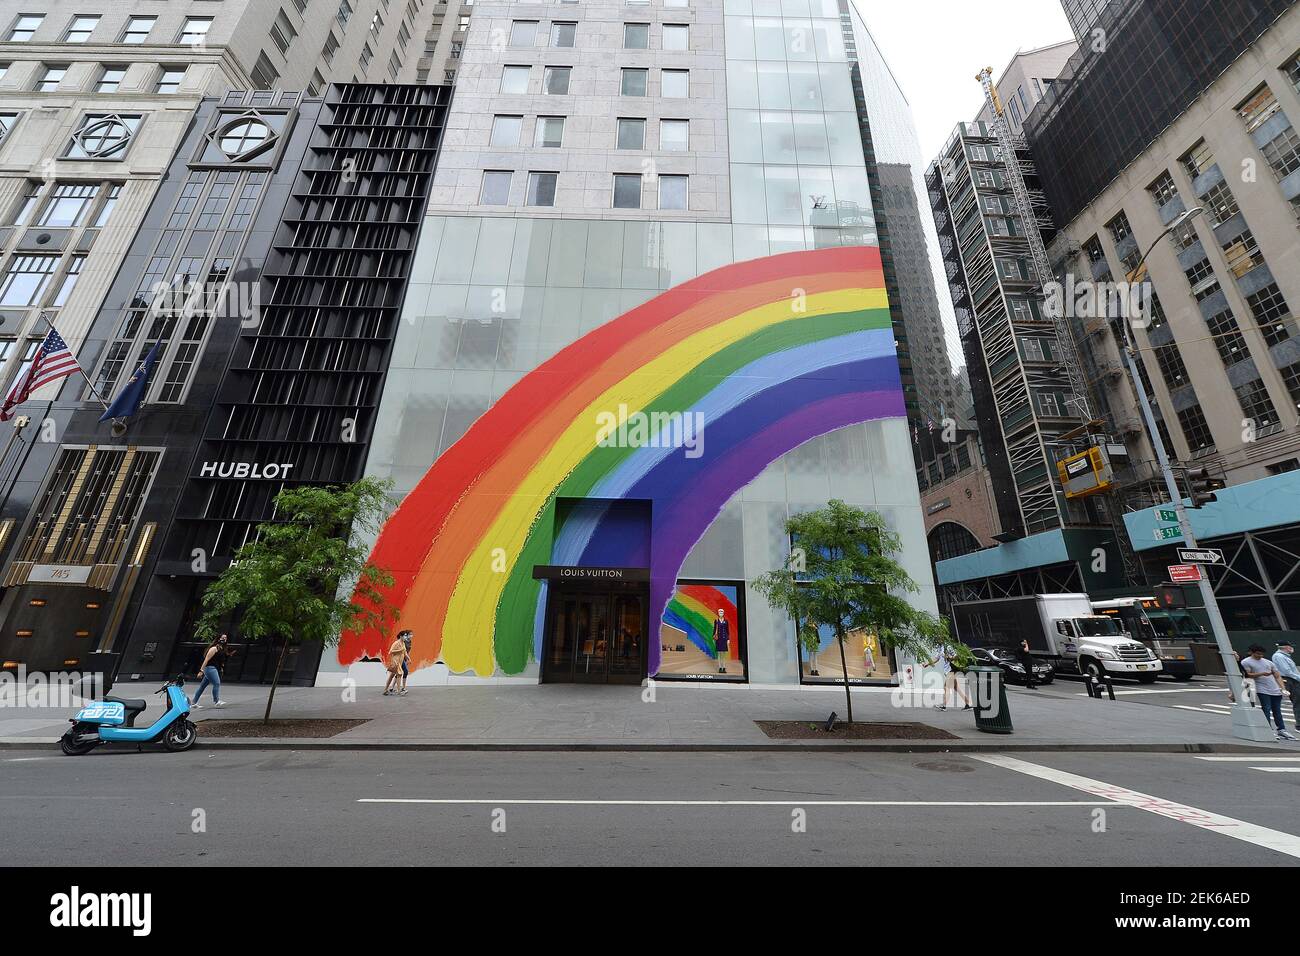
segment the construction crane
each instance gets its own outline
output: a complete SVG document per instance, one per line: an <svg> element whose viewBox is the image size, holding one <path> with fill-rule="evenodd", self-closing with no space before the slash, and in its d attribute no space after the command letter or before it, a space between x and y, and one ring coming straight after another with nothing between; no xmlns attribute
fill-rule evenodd
<svg viewBox="0 0 1300 956"><path fill-rule="evenodd" d="M1018 213L1020 217L1029 249L1036 280L1044 295L1049 284L1055 280L1026 185L1021 172L1017 148L1017 138L1013 135L993 80L992 67L986 67L976 76L983 88L987 104L993 117L993 125ZM1087 397L1087 388L1075 348L1073 333L1062 308L1053 318L1060 353L1078 409L1084 422L1091 424L1093 420Z"/></svg>

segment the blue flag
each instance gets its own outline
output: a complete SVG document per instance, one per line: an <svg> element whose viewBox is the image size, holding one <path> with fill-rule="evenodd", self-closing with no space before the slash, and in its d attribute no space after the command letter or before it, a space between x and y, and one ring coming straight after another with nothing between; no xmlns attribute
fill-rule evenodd
<svg viewBox="0 0 1300 956"><path fill-rule="evenodd" d="M124 419L134 415L137 411L147 388L149 379L156 361L161 343L155 343L140 365L98 421L101 423L110 419Z"/></svg>

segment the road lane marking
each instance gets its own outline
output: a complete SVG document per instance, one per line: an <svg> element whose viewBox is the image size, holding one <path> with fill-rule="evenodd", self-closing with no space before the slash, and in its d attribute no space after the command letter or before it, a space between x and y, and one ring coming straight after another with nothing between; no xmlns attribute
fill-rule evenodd
<svg viewBox="0 0 1300 956"><path fill-rule="evenodd" d="M1173 704L1173 708L1213 714L1220 716L1230 715L1232 711L1228 710L1221 711L1210 709L1202 706L1184 705Z"/></svg>
<svg viewBox="0 0 1300 956"><path fill-rule="evenodd" d="M1249 769L1265 772L1278 773L1300 773L1300 767L1284 767L1262 766L1253 766Z"/></svg>
<svg viewBox="0 0 1300 956"><path fill-rule="evenodd" d="M1125 695L1151 695L1193 693L1216 693L1223 694L1227 692L1227 684L1218 687L1139 689L1115 689L1116 696ZM1088 696L1086 691L1076 694L1076 696Z"/></svg>
<svg viewBox="0 0 1300 956"><path fill-rule="evenodd" d="M782 806L802 807L811 806L846 807L1051 807L1113 805L1119 801L1104 799L1080 801L960 801L852 800L666 800L622 799L542 799L400 798L358 798L357 803L381 804L489 805L588 806Z"/></svg>
<svg viewBox="0 0 1300 956"><path fill-rule="evenodd" d="M1300 836L1257 825L1216 813L1125 788L1098 780L1000 754L971 754L972 759L1059 784L1188 824L1295 857L1300 858Z"/></svg>
<svg viewBox="0 0 1300 956"><path fill-rule="evenodd" d="M1300 761L1300 756L1274 756L1270 755L1248 756L1236 756L1196 755L1196 759L1207 761L1220 762L1295 762Z"/></svg>

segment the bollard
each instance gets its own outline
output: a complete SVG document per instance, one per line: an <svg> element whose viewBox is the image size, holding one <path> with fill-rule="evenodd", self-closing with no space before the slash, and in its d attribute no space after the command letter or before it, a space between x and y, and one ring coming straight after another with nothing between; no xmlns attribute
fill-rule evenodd
<svg viewBox="0 0 1300 956"><path fill-rule="evenodd" d="M1109 695L1109 699L1113 702L1116 698L1112 680L1109 675L1104 677L1105 684ZM1100 689L1099 691L1099 697L1100 695Z"/></svg>
<svg viewBox="0 0 1300 956"><path fill-rule="evenodd" d="M1085 674L1085 682L1087 693L1090 698L1097 698L1099 695L1095 687L1091 674Z"/></svg>

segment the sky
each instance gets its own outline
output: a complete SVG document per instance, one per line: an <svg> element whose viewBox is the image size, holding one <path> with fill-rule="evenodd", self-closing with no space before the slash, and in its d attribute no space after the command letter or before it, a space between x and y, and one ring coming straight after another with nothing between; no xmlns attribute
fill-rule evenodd
<svg viewBox="0 0 1300 956"><path fill-rule="evenodd" d="M853 0L911 104L921 144L923 161L929 163L946 143L958 121L972 120L983 105L983 93L975 75L985 66L993 67L995 80L1001 74L1016 52L1066 40L1073 36L1059 0Z"/></svg>

